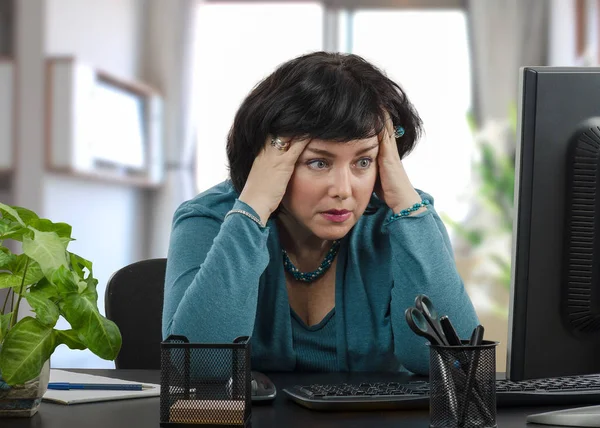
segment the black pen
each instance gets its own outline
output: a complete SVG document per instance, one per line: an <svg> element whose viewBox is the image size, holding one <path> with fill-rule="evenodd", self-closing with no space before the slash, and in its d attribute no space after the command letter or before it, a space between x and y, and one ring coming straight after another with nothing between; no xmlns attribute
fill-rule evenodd
<svg viewBox="0 0 600 428"><path fill-rule="evenodd" d="M440 323L444 334L450 346L461 346L462 343L448 316L442 316L440 319Z"/></svg>
<svg viewBox="0 0 600 428"><path fill-rule="evenodd" d="M474 350L467 372L465 393L462 405L460 409L459 422L459 426L464 426L467 408L468 408L471 394L477 394L477 392L471 390L476 384L474 385L476 371L479 360L479 350ZM473 331L469 342L469 346L479 346L482 344L484 332L484 328L482 325L478 325ZM484 402L483 404L483 409L487 410ZM481 399L480 396L475 399Z"/></svg>
<svg viewBox="0 0 600 428"><path fill-rule="evenodd" d="M481 325L479 325L474 329L469 342L469 345L473 346L477 346L482 344L484 332L484 327Z"/></svg>

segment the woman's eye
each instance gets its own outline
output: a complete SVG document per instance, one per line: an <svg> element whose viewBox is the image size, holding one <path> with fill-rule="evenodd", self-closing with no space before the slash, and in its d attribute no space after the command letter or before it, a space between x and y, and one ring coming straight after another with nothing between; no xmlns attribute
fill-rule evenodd
<svg viewBox="0 0 600 428"><path fill-rule="evenodd" d="M372 159L370 158L362 158L357 162L357 166L362 169L366 169L367 168L371 165L372 161Z"/></svg>
<svg viewBox="0 0 600 428"><path fill-rule="evenodd" d="M311 168L316 170L320 170L325 169L328 165L326 161L322 160L315 160L307 162L307 165Z"/></svg>

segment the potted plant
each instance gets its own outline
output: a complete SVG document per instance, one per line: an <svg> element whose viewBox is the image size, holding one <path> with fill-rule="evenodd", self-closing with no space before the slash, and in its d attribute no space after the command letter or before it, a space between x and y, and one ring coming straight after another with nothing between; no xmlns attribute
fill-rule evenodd
<svg viewBox="0 0 600 428"><path fill-rule="evenodd" d="M504 321L508 316L508 294L510 290L510 281L511 265L510 254L514 209L516 123L517 119L516 107L512 106L506 120L489 121L484 128L478 128L472 115L468 116L477 150L473 165L474 181L467 195L471 203L470 212L464 220L457 221L442 213L442 219L456 234L456 248L463 248L461 259L464 269L461 276L481 289L485 289L489 298L485 304L487 310Z"/></svg>
<svg viewBox="0 0 600 428"><path fill-rule="evenodd" d="M30 416L36 413L42 397L46 390L49 376L49 358L59 344L64 344L73 349L88 349L103 359L114 360L120 349L122 340L118 327L99 313L97 306L97 281L93 276L91 262L67 250L71 237L71 226L65 223L54 223L47 219L41 219L33 211L20 207L10 206L0 203L0 289L6 289L6 296L0 307L0 416ZM24 299L35 314L18 320L19 309ZM55 329L59 316L64 317L71 327L68 331ZM17 254L15 248L20 246L22 250Z"/></svg>

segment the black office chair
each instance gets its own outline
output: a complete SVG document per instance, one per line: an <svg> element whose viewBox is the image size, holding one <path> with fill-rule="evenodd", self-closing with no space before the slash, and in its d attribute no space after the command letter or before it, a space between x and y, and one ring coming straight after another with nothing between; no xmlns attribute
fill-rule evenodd
<svg viewBox="0 0 600 428"><path fill-rule="evenodd" d="M121 349L115 361L116 369L160 369L160 344L162 340L162 329L161 324L166 264L167 258L158 258L145 260L133 263L120 269L113 274L108 281L105 293L105 305L106 317L116 323L120 330L123 340Z"/></svg>

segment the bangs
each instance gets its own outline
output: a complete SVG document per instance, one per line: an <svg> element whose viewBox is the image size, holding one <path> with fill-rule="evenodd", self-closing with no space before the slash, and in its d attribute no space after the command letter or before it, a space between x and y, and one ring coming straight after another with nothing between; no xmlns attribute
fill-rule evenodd
<svg viewBox="0 0 600 428"><path fill-rule="evenodd" d="M363 86L346 74L335 73L330 71L331 77L324 73L319 81L313 81L293 90L289 91L291 95L272 124L272 132L276 135L319 139L343 142L354 140L371 138L379 134L384 126L384 115L380 97L373 91Z"/></svg>

